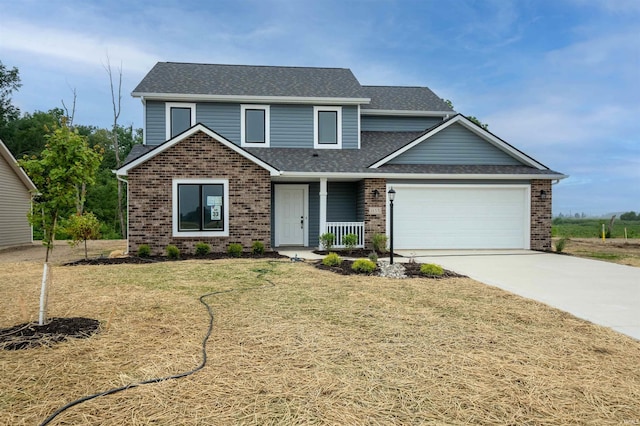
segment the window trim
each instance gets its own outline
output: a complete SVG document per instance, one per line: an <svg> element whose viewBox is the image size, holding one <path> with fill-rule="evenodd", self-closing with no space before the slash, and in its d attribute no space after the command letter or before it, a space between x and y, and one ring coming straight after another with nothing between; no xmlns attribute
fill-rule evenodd
<svg viewBox="0 0 640 426"><path fill-rule="evenodd" d="M270 147L270 105L245 104L241 104L241 147ZM265 123L264 122L265 134L265 142L246 142L246 110L263 110Z"/></svg>
<svg viewBox="0 0 640 426"><path fill-rule="evenodd" d="M167 102L165 105L165 136L166 140L172 139L171 132L171 108L189 108L191 111L191 119L190 128L196 124L196 103L171 102Z"/></svg>
<svg viewBox="0 0 640 426"><path fill-rule="evenodd" d="M314 116L313 120L314 130L314 149L342 149L342 107L338 106L337 107L327 106L314 106L313 111ZM337 143L328 144L319 142L319 112L336 112L337 114L336 118L337 122Z"/></svg>
<svg viewBox="0 0 640 426"><path fill-rule="evenodd" d="M229 222L229 212L230 208L229 199L229 183L228 179L212 179L191 178L187 179L173 179L172 184L172 233L173 237L228 237L230 225ZM225 208L223 212L224 230L194 231L179 231L178 188L182 184L202 185L215 184L223 184L223 204Z"/></svg>

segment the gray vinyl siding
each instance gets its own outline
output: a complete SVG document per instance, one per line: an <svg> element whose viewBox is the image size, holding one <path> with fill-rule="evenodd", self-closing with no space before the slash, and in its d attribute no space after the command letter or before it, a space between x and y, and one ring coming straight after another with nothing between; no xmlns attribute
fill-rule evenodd
<svg viewBox="0 0 640 426"><path fill-rule="evenodd" d="M6 247L30 243L32 239L31 227L27 219L27 214L30 208L30 195L28 190L16 174L13 169L1 155L0 158L0 198L3 202L0 202L0 247Z"/></svg>
<svg viewBox="0 0 640 426"><path fill-rule="evenodd" d="M361 117L361 131L422 131L442 122L442 117L404 117L382 116L365 116L367 115Z"/></svg>
<svg viewBox="0 0 640 426"><path fill-rule="evenodd" d="M313 140L314 136L313 125L313 106L307 105L272 105L270 108L270 146L276 148L313 148Z"/></svg>
<svg viewBox="0 0 640 426"><path fill-rule="evenodd" d="M519 161L459 124L454 124L436 134L390 161L389 164L441 164L470 165L521 165Z"/></svg>
<svg viewBox="0 0 640 426"><path fill-rule="evenodd" d="M342 149L358 149L358 111L356 106L346 106L342 108Z"/></svg>
<svg viewBox="0 0 640 426"><path fill-rule="evenodd" d="M320 186L319 182L313 182L309 184L309 232L309 247L317 247L319 244L320 227L319 229L319 204L320 198L319 196Z"/></svg>
<svg viewBox="0 0 640 426"><path fill-rule="evenodd" d="M201 123L237 145L241 145L241 109L240 104L228 103L196 103L196 122Z"/></svg>
<svg viewBox="0 0 640 426"><path fill-rule="evenodd" d="M357 187L356 183L348 182L328 182L327 193L327 222L354 222L357 218Z"/></svg>
<svg viewBox="0 0 640 426"><path fill-rule="evenodd" d="M165 103L157 101L146 101L145 114L146 114L145 123L146 128L145 131L146 145L158 145L166 141Z"/></svg>
<svg viewBox="0 0 640 426"><path fill-rule="evenodd" d="M364 184L364 180L362 180L357 183L357 191L356 214L356 220L364 223L365 213L365 195L364 191L365 187Z"/></svg>
<svg viewBox="0 0 640 426"><path fill-rule="evenodd" d="M314 128L313 105L270 105L270 146L276 148L313 148ZM201 123L236 144L241 145L241 106L237 103L224 103L202 102L196 104L196 122ZM146 145L158 145L166 141L165 103L156 101L146 101ZM342 108L342 146L346 149L358 149L358 118L357 107L348 106Z"/></svg>

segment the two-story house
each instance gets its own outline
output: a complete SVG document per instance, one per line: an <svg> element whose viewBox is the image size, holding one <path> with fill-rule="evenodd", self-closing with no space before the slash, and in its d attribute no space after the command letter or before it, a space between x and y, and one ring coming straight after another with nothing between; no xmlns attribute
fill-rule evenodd
<svg viewBox="0 0 640 426"><path fill-rule="evenodd" d="M552 184L564 177L453 110L427 87L362 86L349 69L296 67L222 65L164 62L156 64L131 94L142 101L144 112L144 144L134 147L125 164L115 173L128 184L129 251L135 252L140 244L148 244L159 254L169 243L191 252L197 242L204 241L223 252L229 243L238 242L248 249L254 241L262 241L266 247L298 246L317 247L321 233L333 232L339 240L346 233L358 234L360 246L371 247L371 237L377 233L389 234L388 190L394 188L394 247L408 249L550 249Z"/></svg>

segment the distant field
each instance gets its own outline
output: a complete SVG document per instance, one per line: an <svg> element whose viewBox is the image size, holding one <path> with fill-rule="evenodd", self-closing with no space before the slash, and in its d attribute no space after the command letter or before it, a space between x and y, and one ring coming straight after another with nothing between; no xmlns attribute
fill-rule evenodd
<svg viewBox="0 0 640 426"><path fill-rule="evenodd" d="M610 219L585 219L563 218L553 218L552 236L562 237L585 238L601 237L602 227L603 223L607 231ZM640 221L629 221L615 220L612 233L609 237L614 238L624 238L625 227L627 230L627 238L640 238Z"/></svg>

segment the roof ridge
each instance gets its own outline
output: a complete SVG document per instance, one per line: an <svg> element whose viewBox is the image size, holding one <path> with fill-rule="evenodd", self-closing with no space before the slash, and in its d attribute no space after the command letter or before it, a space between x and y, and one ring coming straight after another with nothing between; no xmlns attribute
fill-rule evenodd
<svg viewBox="0 0 640 426"><path fill-rule="evenodd" d="M362 87L376 87L395 88L414 88L412 89L419 88L426 88L430 90L428 86L411 86L391 85L362 85Z"/></svg>
<svg viewBox="0 0 640 426"><path fill-rule="evenodd" d="M202 65L232 67L243 67L250 68L248 67L259 68L279 68L302 69L312 69L343 70L353 71L349 68L341 67L326 67L304 66L278 65L261 65L239 64L227 64L215 63L193 62L165 61L158 61L158 63L168 64L187 65Z"/></svg>

